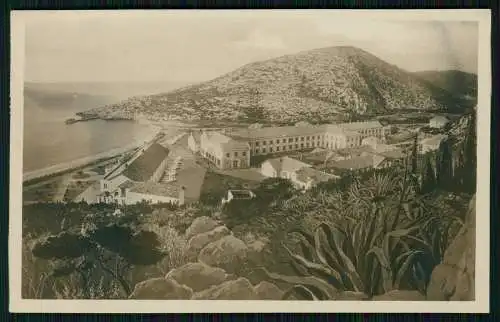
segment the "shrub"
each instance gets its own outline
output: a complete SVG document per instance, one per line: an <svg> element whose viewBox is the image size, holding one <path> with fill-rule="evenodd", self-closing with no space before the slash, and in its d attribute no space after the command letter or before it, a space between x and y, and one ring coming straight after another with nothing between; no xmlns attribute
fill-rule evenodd
<svg viewBox="0 0 500 322"><path fill-rule="evenodd" d="M48 276L56 280L61 278L73 279L72 275L79 276L80 287L85 294L82 296L89 299L91 287L96 285L95 278L102 278L106 273L109 281L104 284L111 289L115 288L112 281L117 281L127 297L132 291L129 281L125 277L133 266L145 266L155 264L163 258L165 254L161 248L158 237L154 232L142 230L135 230L128 226L110 223L105 220L98 221L91 220L84 223L79 231L74 229L61 232L41 239L33 246L32 253L34 257L49 260L54 264Z"/></svg>

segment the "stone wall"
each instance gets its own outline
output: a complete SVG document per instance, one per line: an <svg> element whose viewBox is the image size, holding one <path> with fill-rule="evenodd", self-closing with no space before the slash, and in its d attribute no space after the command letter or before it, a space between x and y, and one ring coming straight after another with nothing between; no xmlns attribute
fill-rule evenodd
<svg viewBox="0 0 500 322"><path fill-rule="evenodd" d="M427 300L438 301L448 300L455 301L473 301L475 298L475 249L476 245L475 241L476 235L476 199L475 195L470 202L464 225L446 251L442 263L435 267L431 276L430 282L427 289Z"/></svg>

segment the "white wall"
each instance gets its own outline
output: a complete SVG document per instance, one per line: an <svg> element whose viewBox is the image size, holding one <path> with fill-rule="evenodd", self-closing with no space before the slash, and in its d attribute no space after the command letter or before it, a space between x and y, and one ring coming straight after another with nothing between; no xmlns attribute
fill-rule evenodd
<svg viewBox="0 0 500 322"><path fill-rule="evenodd" d="M197 152L198 152L199 147L198 146L196 142L192 136L190 135L188 138L188 147L192 150L190 151Z"/></svg>
<svg viewBox="0 0 500 322"><path fill-rule="evenodd" d="M143 201L143 200L154 203L169 203L167 202L178 203L180 199L176 198L163 196L158 196L140 193L127 191L126 196L125 203L129 205L138 203Z"/></svg>
<svg viewBox="0 0 500 322"><path fill-rule="evenodd" d="M111 180L101 180L100 184L101 186L101 192L107 191L111 192L115 190L118 186L125 182L129 179L123 175L118 175L120 176L115 177ZM107 185L106 188L104 187L105 183Z"/></svg>
<svg viewBox="0 0 500 322"><path fill-rule="evenodd" d="M270 163L270 162L265 161L267 162L263 162L261 166L261 174L267 177L276 177L277 175L276 171L275 170Z"/></svg>

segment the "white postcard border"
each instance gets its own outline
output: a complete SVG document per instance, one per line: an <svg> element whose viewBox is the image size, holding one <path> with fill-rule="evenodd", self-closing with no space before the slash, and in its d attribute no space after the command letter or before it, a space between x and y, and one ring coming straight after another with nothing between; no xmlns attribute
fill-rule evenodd
<svg viewBox="0 0 500 322"><path fill-rule="evenodd" d="M9 252L9 276L10 312L96 313L156 313L195 312L347 312L407 312L480 313L489 311L489 262L490 228L489 224L490 204L490 161L491 47L490 41L491 19L489 10L475 9L473 10L331 10L332 18L336 15L344 17L363 17L388 20L434 20L477 21L479 25L478 66L478 157L476 206L477 211L476 232L476 300L468 302L456 302L406 301L402 302L388 301L328 301L318 302L296 301L216 301L172 300L168 301L152 300L29 300L21 298L21 257L22 224L21 215L22 209L23 97L24 58L25 54L24 38L24 24L33 15L48 14L65 14L60 11L28 11L11 13L11 130L10 153ZM171 11L117 10L104 12L74 11L70 14L108 14L133 15L156 14L200 14L199 10ZM276 14L276 10L252 10L251 14ZM316 14L320 10L307 10L303 14ZM216 14L215 10L201 13L203 14ZM279 10L279 15L290 10ZM326 14L328 10L321 10L321 14Z"/></svg>

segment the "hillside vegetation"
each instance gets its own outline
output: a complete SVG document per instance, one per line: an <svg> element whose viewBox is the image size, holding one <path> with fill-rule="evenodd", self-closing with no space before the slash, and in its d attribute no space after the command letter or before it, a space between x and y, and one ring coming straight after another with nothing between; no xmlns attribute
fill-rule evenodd
<svg viewBox="0 0 500 322"><path fill-rule="evenodd" d="M155 119L170 119L194 121L205 120L219 120L249 122L264 122L285 123L298 121L306 118L313 122L326 122L352 115L390 114L400 110L416 109L421 110L452 110L461 109L467 102L452 95L448 91L384 61L365 51L352 47L331 47L313 50L248 64L234 71L207 82L185 87L166 93L132 98L122 102L94 109L88 112L103 116L136 117L140 115Z"/></svg>

